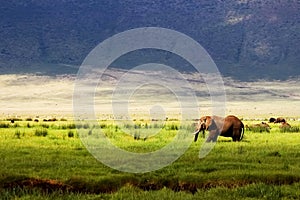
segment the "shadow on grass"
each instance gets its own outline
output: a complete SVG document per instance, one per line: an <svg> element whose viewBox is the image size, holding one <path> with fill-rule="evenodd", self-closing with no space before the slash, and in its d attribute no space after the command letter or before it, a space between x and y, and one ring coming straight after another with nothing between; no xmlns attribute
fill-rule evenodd
<svg viewBox="0 0 300 200"><path fill-rule="evenodd" d="M192 180L179 180L175 178L163 179L149 179L151 180L130 176L114 177L110 179L106 178L99 181L90 181L80 177L70 179L65 182L57 181L59 180L38 179L21 176L16 176L2 177L0 184L0 189L13 190L19 189L22 190L40 190L46 193L52 193L57 191L66 193L70 192L90 194L111 193L116 192L123 187L130 185L141 189L145 191L156 190L160 190L164 188L168 188L176 192L183 191L190 192L194 195L198 189L209 189L219 187L229 188L229 189L246 186L251 184L260 183L275 185L288 185L300 182L300 176L296 176L280 174L264 177L250 176L235 180L198 180L195 178Z"/></svg>

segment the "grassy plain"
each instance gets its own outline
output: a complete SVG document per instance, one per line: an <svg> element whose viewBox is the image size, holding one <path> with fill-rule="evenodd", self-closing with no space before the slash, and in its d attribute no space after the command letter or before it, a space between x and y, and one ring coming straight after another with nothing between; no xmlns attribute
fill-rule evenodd
<svg viewBox="0 0 300 200"><path fill-rule="evenodd" d="M23 120L13 123L6 121L0 121L0 156L1 160L0 177L0 199L7 199L155 199L291 199L300 199L300 193L298 189L300 185L300 134L297 128L296 132L281 132L277 124L271 124L271 133L246 131L242 142L235 143L229 138L220 137L212 151L203 159L198 158L200 147L204 139L192 144L186 152L177 160L169 166L153 172L135 174L117 171L104 165L93 157L82 144L73 121L37 122ZM171 141L177 133L178 129L182 129L188 132L193 132L193 121L181 123L175 120L162 122L135 121L135 125L131 127L132 135L125 134L122 130L130 125L120 126L111 121L100 121L99 125L110 140L121 148L135 152L150 152L161 148ZM150 130L159 130L157 134L146 137L142 134ZM84 122L80 128L88 131L91 127ZM290 122L293 127L299 127L300 123L296 121ZM245 120L245 124L257 123L259 121Z"/></svg>
<svg viewBox="0 0 300 200"><path fill-rule="evenodd" d="M233 114L243 119L244 124L259 123L267 117L285 116L294 128L291 132L281 132L274 123L269 133L265 132L246 131L243 141L234 144L229 138L220 137L213 149L204 159L198 159L199 151L205 139L201 138L196 143L192 142L187 151L171 165L156 171L145 173L125 173L107 167L92 156L81 142L71 116L73 112L72 96L74 89L74 76L61 76L53 77L34 75L0 75L0 90L1 118L20 117L24 120L13 123L4 120L0 121L0 199L173 199L300 199L300 158L299 115L300 111L299 80L242 82L224 77L224 84L226 95L226 114ZM141 87L128 99L130 116L135 119L136 126L112 123L111 94L118 85L117 78L122 76L124 71L112 71L95 93L95 112L105 115L99 125L113 144L123 149L134 152L151 152L159 149L171 142L179 129L192 134L194 121L187 121L181 124L177 121L147 121L149 117L163 119L179 118L178 101L170 91L166 97L166 90L151 90ZM183 74L190 83L197 96L199 112L203 115L211 114L212 106L206 84L199 74ZM27 117L34 119L39 115L39 119L55 117L60 121L53 122L41 122L26 121ZM135 84L144 82L144 73L133 72L133 76L141 74L143 76L128 80ZM84 130L88 135L91 127L83 122L83 126L78 130ZM165 75L154 71L154 77L164 79ZM89 77L88 81L97 81L99 77ZM124 128L131 130L129 134L124 133ZM174 87L178 81L173 79ZM63 116L69 120L60 120Z"/></svg>

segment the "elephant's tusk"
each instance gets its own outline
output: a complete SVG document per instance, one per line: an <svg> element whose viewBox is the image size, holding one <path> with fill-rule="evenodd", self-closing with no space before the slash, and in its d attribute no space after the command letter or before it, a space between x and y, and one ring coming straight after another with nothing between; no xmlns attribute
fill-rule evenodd
<svg viewBox="0 0 300 200"><path fill-rule="evenodd" d="M195 135L201 131L197 131L192 134Z"/></svg>

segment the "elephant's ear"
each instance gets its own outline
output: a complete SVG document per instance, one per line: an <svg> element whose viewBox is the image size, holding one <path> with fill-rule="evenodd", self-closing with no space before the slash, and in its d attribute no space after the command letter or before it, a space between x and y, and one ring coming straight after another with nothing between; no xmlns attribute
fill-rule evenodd
<svg viewBox="0 0 300 200"><path fill-rule="evenodd" d="M211 119L210 122L209 127L208 125L207 130L210 130L208 131L212 130L216 130L217 128L217 126L214 119Z"/></svg>

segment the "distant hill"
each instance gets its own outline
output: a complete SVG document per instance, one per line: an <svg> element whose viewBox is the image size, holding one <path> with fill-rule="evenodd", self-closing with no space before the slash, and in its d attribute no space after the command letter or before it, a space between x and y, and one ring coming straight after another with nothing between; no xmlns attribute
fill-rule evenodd
<svg viewBox="0 0 300 200"><path fill-rule="evenodd" d="M98 43L115 34L128 29L147 26L155 26L173 29L186 34L198 41L211 55L223 75L242 80L269 79L286 79L291 76L300 76L300 0L188 0L92 0L11 0L0 2L0 74L35 72L51 74L75 73L85 57ZM134 55L132 57L119 62L120 67L129 66L134 62L138 63L144 60L136 61L139 57ZM180 70L189 70L184 63L180 66Z"/></svg>

